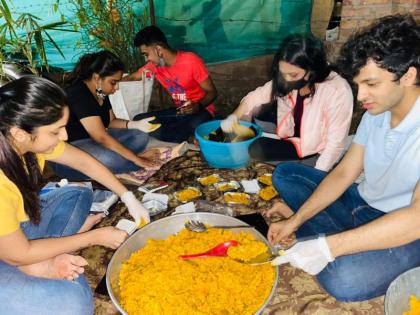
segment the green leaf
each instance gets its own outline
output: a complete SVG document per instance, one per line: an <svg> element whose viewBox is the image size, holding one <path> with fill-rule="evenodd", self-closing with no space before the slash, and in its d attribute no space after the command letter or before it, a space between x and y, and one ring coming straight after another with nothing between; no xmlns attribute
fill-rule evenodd
<svg viewBox="0 0 420 315"><path fill-rule="evenodd" d="M50 42L60 54L65 60L65 57L63 53L57 44L45 30L44 33L48 38L49 38Z"/></svg>
<svg viewBox="0 0 420 315"><path fill-rule="evenodd" d="M42 64L47 68L47 72L49 69L48 62L46 54L45 46L44 45L44 41L42 37L42 35L40 31L36 31L34 34L35 44L36 42L37 53L39 54Z"/></svg>

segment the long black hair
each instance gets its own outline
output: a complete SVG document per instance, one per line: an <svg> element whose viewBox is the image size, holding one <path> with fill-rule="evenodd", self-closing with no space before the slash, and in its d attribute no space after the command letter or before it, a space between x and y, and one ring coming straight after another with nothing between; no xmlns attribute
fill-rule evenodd
<svg viewBox="0 0 420 315"><path fill-rule="evenodd" d="M274 57L271 73L272 79L272 101L275 101L277 97L283 97L289 92L284 89L285 81L280 72L279 64L281 60L305 70L309 77L307 81L313 95L315 83L323 82L327 78L331 71L330 67L328 63L322 42L311 35L294 34L285 38L280 45L280 47Z"/></svg>
<svg viewBox="0 0 420 315"><path fill-rule="evenodd" d="M34 224L39 224L40 220L40 205L38 193L42 183L42 175L36 155L29 151L22 156L20 156L14 147L10 132L11 127L17 127L36 137L36 128L54 123L63 117L63 109L66 105L66 96L63 90L56 84L46 79L33 76L26 76L0 87L0 168L10 181L11 181L17 186L23 197L25 211Z"/></svg>
<svg viewBox="0 0 420 315"><path fill-rule="evenodd" d="M74 69L72 75L73 81L82 80L87 80L91 78L94 73L96 73L102 78L112 75L119 71L124 71L124 65L122 61L114 54L108 51L103 50L98 52L83 55L79 60Z"/></svg>

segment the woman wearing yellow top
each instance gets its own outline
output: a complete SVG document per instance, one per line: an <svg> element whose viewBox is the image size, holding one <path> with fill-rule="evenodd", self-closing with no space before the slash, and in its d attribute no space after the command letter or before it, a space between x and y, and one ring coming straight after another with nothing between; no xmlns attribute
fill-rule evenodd
<svg viewBox="0 0 420 315"><path fill-rule="evenodd" d="M90 229L101 219L100 215L88 216L92 201L92 191L86 188L68 186L51 191L39 197L39 190L42 184L42 171L46 159L72 167L94 179L120 196L132 215L138 223L142 218L149 222L148 213L132 193L127 190L109 170L88 154L64 142L67 138L65 127L68 119L69 113L64 92L55 84L45 79L34 77L24 77L0 87L0 288L1 314L93 314L93 304L91 291L82 274L87 261L83 258L69 254L90 245L100 245L112 248L118 247L127 237L126 233L113 227Z"/></svg>

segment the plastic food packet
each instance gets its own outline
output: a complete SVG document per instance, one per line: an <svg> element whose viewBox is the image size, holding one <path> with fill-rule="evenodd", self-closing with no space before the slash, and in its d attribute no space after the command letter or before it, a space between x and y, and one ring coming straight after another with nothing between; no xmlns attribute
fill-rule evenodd
<svg viewBox="0 0 420 315"><path fill-rule="evenodd" d="M234 210L230 207L224 204L213 201L197 200L195 203L197 211L202 212L206 212L217 213L230 216L235 216L236 214Z"/></svg>

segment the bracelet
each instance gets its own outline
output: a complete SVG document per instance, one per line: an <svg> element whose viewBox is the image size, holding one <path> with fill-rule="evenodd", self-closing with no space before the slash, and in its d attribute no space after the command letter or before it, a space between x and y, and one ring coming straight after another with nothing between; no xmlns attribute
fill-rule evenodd
<svg viewBox="0 0 420 315"><path fill-rule="evenodd" d="M128 129L128 123L131 121L127 120L126 123L126 129Z"/></svg>

